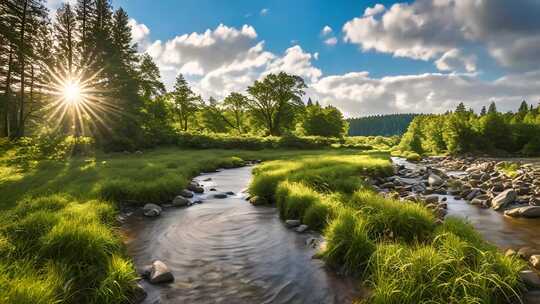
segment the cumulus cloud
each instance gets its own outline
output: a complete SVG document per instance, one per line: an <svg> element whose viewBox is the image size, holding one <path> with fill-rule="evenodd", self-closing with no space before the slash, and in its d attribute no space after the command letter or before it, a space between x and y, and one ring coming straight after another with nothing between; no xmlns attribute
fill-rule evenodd
<svg viewBox="0 0 540 304"><path fill-rule="evenodd" d="M131 32L133 43L137 43L138 50L142 52L143 51L147 49L150 44L149 35L150 35L150 31L148 27L144 24L138 23L135 19L131 18L128 23L128 24L131 28Z"/></svg>
<svg viewBox="0 0 540 304"><path fill-rule="evenodd" d="M326 25L325 25L321 31L321 35L324 36L331 34L333 31L333 30L330 26Z"/></svg>
<svg viewBox="0 0 540 304"><path fill-rule="evenodd" d="M263 8L262 10L261 8L260 15L263 16L264 16L268 14L269 13L269 9L267 8Z"/></svg>
<svg viewBox="0 0 540 304"><path fill-rule="evenodd" d="M325 44L328 45L333 46L337 44L337 38L333 37L331 37L325 40L324 41Z"/></svg>
<svg viewBox="0 0 540 304"><path fill-rule="evenodd" d="M475 55L464 55L461 50L455 49L451 49L442 55L439 59L435 61L435 64L438 69L442 71L449 71L464 70L468 72L472 72L476 71L476 61L477 59Z"/></svg>
<svg viewBox="0 0 540 304"><path fill-rule="evenodd" d="M368 72L355 72L342 75L336 75L323 77L317 82L312 85L311 93L316 96L325 104L332 104L338 107L349 117L386 113L441 113L447 110L454 109L459 102L463 102L477 110L494 100L500 110L515 110L522 100L536 101L540 99L540 72L533 72L508 76L492 81L484 81L472 74L452 74L430 73L415 75L392 76L379 78L370 77Z"/></svg>
<svg viewBox="0 0 540 304"><path fill-rule="evenodd" d="M441 61L455 60L471 62L470 46L478 44L483 46L500 65L513 69L530 70L540 68L540 17L540 2L536 0L520 0L519 5L511 4L506 0L473 1L469 0L417 0L412 3L397 3L387 9L380 4L367 8L362 16L348 21L343 27L345 41L359 45L364 51L373 50L397 56L423 60L438 60L446 54L446 58ZM452 57L455 48L460 50L460 58ZM436 66L450 67L441 63Z"/></svg>

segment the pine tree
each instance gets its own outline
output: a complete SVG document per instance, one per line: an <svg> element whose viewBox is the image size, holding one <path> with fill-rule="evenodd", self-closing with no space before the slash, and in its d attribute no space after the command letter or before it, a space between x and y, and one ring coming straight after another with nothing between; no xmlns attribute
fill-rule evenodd
<svg viewBox="0 0 540 304"><path fill-rule="evenodd" d="M171 93L173 104L173 110L180 124L180 126L183 131L187 131L189 126L188 125L189 121L194 115L197 111L199 107L201 102L200 97L195 95L184 78L182 74L179 74L176 79L173 91Z"/></svg>
<svg viewBox="0 0 540 304"><path fill-rule="evenodd" d="M313 103L310 97L309 96L307 103L307 105L308 107L313 105Z"/></svg>
<svg viewBox="0 0 540 304"><path fill-rule="evenodd" d="M78 32L80 36L78 43L78 48L80 55L80 64L83 68L89 65L90 54L94 46L91 38L92 36L90 32L96 16L96 4L94 0L78 0L77 5L75 9L78 29Z"/></svg>
<svg viewBox="0 0 540 304"><path fill-rule="evenodd" d="M486 115L486 107L484 106L483 105L480 112L480 116L482 116Z"/></svg>
<svg viewBox="0 0 540 304"><path fill-rule="evenodd" d="M146 53L141 56L140 64L138 70L138 79L140 86L141 95L146 99L156 98L156 97L165 93L165 88L164 84L160 81L160 73L159 69L153 60L151 56Z"/></svg>
<svg viewBox="0 0 540 304"><path fill-rule="evenodd" d="M57 10L56 21L54 25L55 32L56 48L55 52L58 60L59 60L58 64L67 69L68 75L72 75L74 71L74 61L76 58L76 44L77 39L76 18L75 13L68 1Z"/></svg>
<svg viewBox="0 0 540 304"><path fill-rule="evenodd" d="M467 112L466 108L463 102L460 102L456 108L455 113L461 115L465 115Z"/></svg>
<svg viewBox="0 0 540 304"><path fill-rule="evenodd" d="M526 101L524 100L523 100L519 107L518 112L519 113L524 115L529 111L529 107Z"/></svg>
<svg viewBox="0 0 540 304"><path fill-rule="evenodd" d="M498 113L495 102L491 102L489 106L488 111L487 113L490 114L496 114Z"/></svg>

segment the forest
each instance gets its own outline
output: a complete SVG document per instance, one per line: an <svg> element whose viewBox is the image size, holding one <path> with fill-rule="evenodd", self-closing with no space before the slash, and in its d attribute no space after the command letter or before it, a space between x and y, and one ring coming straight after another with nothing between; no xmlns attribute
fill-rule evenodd
<svg viewBox="0 0 540 304"><path fill-rule="evenodd" d="M340 111L336 107L303 102L306 86L302 78L284 73L270 74L248 87L247 94L233 92L221 101L211 97L207 100L193 92L183 75L179 74L171 90L167 91L160 79L160 71L149 54L138 54L132 39L128 14L121 8L113 10L108 0L79 0L75 6L66 1L57 11L52 23L42 0L19 1L11 0L1 2L0 11L5 18L1 19L0 77L1 119L0 136L16 140L26 137L51 139L69 136L79 139L86 137L108 151L133 151L137 149L175 142L184 132L260 136L273 135L341 137L347 133L347 125Z"/></svg>
<svg viewBox="0 0 540 304"><path fill-rule="evenodd" d="M349 125L348 136L385 136L402 135L407 129L410 123L419 114L389 114L387 115L378 115L347 119Z"/></svg>
<svg viewBox="0 0 540 304"><path fill-rule="evenodd" d="M399 149L405 151L411 151L421 154L440 154L444 153L457 154L469 153L473 154L537 156L540 152L540 105L533 105L523 101L516 112L501 113L497 109L496 105L493 101L487 109L484 106L478 114L471 109L467 109L462 102L458 105L455 111L439 115L422 115L414 118L403 136L399 145Z"/></svg>

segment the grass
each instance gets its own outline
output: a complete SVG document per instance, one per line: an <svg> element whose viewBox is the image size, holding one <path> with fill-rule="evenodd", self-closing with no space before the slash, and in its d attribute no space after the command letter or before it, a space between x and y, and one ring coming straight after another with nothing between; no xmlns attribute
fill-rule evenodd
<svg viewBox="0 0 540 304"><path fill-rule="evenodd" d="M484 241L471 225L457 218L448 218L441 224L436 224L434 213L420 204L385 198L372 191L365 181L365 177L392 174L387 154L374 152L364 153L352 156L299 156L292 160L279 160L267 162L256 168L254 178L250 186L250 193L275 203L282 219L298 219L324 234L327 243L319 254L328 265L338 269L342 272L358 276L372 291L369 296L361 301L368 303L500 303L518 302L523 288L517 273L525 266L515 258L506 257L490 244Z"/></svg>
<svg viewBox="0 0 540 304"><path fill-rule="evenodd" d="M324 154L337 159L355 155L358 150L334 149L301 151L297 150L269 150L251 151L229 150L191 150L170 148L147 151L142 154L96 154L92 156L70 158L64 161L52 160L31 160L18 167L13 150L5 150L0 157L0 212L0 303L20 304L33 303L127 303L133 292L137 275L133 265L126 253L117 230L116 216L118 212L117 204L129 204L140 205L151 202L160 203L172 200L187 184L192 177L203 171L208 171L221 167L236 167L248 159L280 159L291 162L300 155L314 159ZM306 211L306 220L316 224L329 213L329 208L312 205ZM320 182L312 178L313 183Z"/></svg>
<svg viewBox="0 0 540 304"><path fill-rule="evenodd" d="M517 171L520 167L521 166L517 163L513 162L504 162L497 165L496 169L507 176L511 178L515 177L518 173Z"/></svg>

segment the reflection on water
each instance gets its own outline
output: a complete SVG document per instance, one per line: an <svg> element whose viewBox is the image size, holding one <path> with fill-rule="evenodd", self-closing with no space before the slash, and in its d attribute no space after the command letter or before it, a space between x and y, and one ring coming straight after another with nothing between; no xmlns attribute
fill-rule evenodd
<svg viewBox="0 0 540 304"><path fill-rule="evenodd" d="M187 208L165 210L159 218L151 219L133 216L125 226L127 234L135 237L128 240L128 249L138 269L156 259L164 261L171 269L175 277L175 283L162 286L143 285L149 294L144 303L350 303L355 296L356 288L352 279L339 277L325 269L321 260L311 259L315 251L306 245L306 241L315 235L293 233L286 229L280 221L274 208L266 207L254 207L245 201L241 192L248 184L251 176L251 167L246 167L202 175L198 179L206 188L204 203ZM236 194L225 199L213 199L208 189L214 187L223 192L232 191Z"/></svg>

